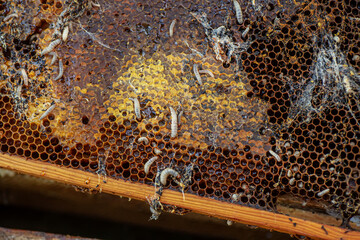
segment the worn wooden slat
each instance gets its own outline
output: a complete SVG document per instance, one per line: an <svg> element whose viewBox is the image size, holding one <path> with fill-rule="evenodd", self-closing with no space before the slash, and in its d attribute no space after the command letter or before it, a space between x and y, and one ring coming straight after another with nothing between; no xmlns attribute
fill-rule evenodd
<svg viewBox="0 0 360 240"><path fill-rule="evenodd" d="M195 212L243 223L292 234L304 235L312 238L325 239L360 239L360 232L345 229L333 226L325 225L302 219L243 206L223 202L211 199L199 197L191 194L185 194L185 201L180 192L165 189L161 199L161 203L174 205L178 207L189 209ZM62 167L38 161L28 160L15 156L0 154L0 167L17 171L21 173L47 178L69 184L90 188L97 189L107 193L145 200L147 196L154 194L154 188L145 184L133 183L126 181L107 178L106 183L98 175L79 170Z"/></svg>
<svg viewBox="0 0 360 240"><path fill-rule="evenodd" d="M77 236L64 235L48 233L45 232L35 231L22 230L5 228L0 227L0 239L22 239L27 240L25 239L44 240L48 239L59 240L72 240L70 239L77 240L96 240L93 238L85 238Z"/></svg>

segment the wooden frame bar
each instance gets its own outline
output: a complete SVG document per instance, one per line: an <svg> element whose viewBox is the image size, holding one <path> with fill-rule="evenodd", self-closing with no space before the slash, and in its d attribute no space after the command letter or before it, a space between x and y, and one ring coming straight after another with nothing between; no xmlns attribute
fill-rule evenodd
<svg viewBox="0 0 360 240"><path fill-rule="evenodd" d="M23 230L4 228L0 227L0 236L4 239L65 239L72 240L70 239L79 240L92 240L88 238L81 238L83 237L65 235L55 234L37 231L33 231Z"/></svg>
<svg viewBox="0 0 360 240"><path fill-rule="evenodd" d="M185 200L183 200L182 194L176 191L165 189L160 202L191 210L198 213L243 223L253 225L286 233L302 235L318 239L360 239L360 232L344 229L339 227L331 226L297 218L243 206L228 203L206 198L200 197L190 194L185 194ZM132 183L128 181L107 178L105 183L98 175L79 170L62 167L38 161L28 160L15 156L0 154L0 168L4 168L17 171L17 172L54 180L73 185L100 190L107 193L124 196L141 200L147 200L145 198L154 194L154 187L139 183Z"/></svg>

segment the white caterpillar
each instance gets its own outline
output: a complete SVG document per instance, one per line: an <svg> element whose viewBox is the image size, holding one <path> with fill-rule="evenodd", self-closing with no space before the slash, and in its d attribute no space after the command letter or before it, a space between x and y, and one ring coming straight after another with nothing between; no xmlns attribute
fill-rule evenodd
<svg viewBox="0 0 360 240"><path fill-rule="evenodd" d="M40 120L44 119L55 107L57 105L54 104L52 105L41 115Z"/></svg>
<svg viewBox="0 0 360 240"><path fill-rule="evenodd" d="M145 165L144 166L144 170L147 175L149 171L151 166L153 163L153 162L157 160L158 158L159 157L155 156L153 157L147 161Z"/></svg>
<svg viewBox="0 0 360 240"><path fill-rule="evenodd" d="M57 39L53 41L39 54L44 55L52 51L55 47L61 43L61 40L59 39Z"/></svg>
<svg viewBox="0 0 360 240"><path fill-rule="evenodd" d="M139 143L143 142L147 145L149 142L148 138L144 137L140 137L138 140Z"/></svg>
<svg viewBox="0 0 360 240"><path fill-rule="evenodd" d="M200 70L197 72L201 73L205 73L209 75L214 78L214 74L209 70L208 69L206 70Z"/></svg>
<svg viewBox="0 0 360 240"><path fill-rule="evenodd" d="M59 72L58 76L54 79L55 81L59 79L63 76L63 64L61 58L59 61Z"/></svg>
<svg viewBox="0 0 360 240"><path fill-rule="evenodd" d="M14 13L12 14L11 14L7 16L3 19L4 22L8 22L11 18L18 18L18 14Z"/></svg>
<svg viewBox="0 0 360 240"><path fill-rule="evenodd" d="M244 39L249 31L250 29L249 25L244 31L242 34L242 38Z"/></svg>
<svg viewBox="0 0 360 240"><path fill-rule="evenodd" d="M170 168L167 168L161 172L160 179L161 184L166 185L167 179L170 175L171 176L175 178L178 178L180 176L178 172Z"/></svg>
<svg viewBox="0 0 360 240"><path fill-rule="evenodd" d="M128 98L134 102L134 109L137 119L140 119L141 118L140 109L140 104L138 99L136 98Z"/></svg>
<svg viewBox="0 0 360 240"><path fill-rule="evenodd" d="M322 191L317 194L318 197L321 197L330 192L330 189L326 189Z"/></svg>
<svg viewBox="0 0 360 240"><path fill-rule="evenodd" d="M57 56L56 52L51 52L48 54L52 56L52 59L50 65L52 65L56 62L57 58Z"/></svg>
<svg viewBox="0 0 360 240"><path fill-rule="evenodd" d="M233 0L234 8L235 8L236 16L238 23L241 24L243 23L243 16L242 11L240 5L237 0Z"/></svg>
<svg viewBox="0 0 360 240"><path fill-rule="evenodd" d="M271 150L269 150L269 153L273 156L274 156L277 161L280 162L281 162L281 160L280 156L273 151Z"/></svg>
<svg viewBox="0 0 360 240"><path fill-rule="evenodd" d="M202 86L202 82L201 77L199 73L197 64L194 64L193 69L195 76L200 86L201 84Z"/></svg>
<svg viewBox="0 0 360 240"><path fill-rule="evenodd" d="M157 155L159 155L163 152L157 148L154 148L154 153Z"/></svg>
<svg viewBox="0 0 360 240"><path fill-rule="evenodd" d="M62 39L65 43L68 37L69 31L69 26L68 25L66 26L65 27L62 34Z"/></svg>
<svg viewBox="0 0 360 240"><path fill-rule="evenodd" d="M177 129L178 125L177 120L177 115L175 110L171 107L169 107L171 112L171 138L173 138L177 136Z"/></svg>
<svg viewBox="0 0 360 240"><path fill-rule="evenodd" d="M169 32L170 37L174 36L173 35L173 32L176 21L176 19L174 19L171 23L170 25Z"/></svg>
<svg viewBox="0 0 360 240"><path fill-rule="evenodd" d="M19 70L22 76L24 82L23 82L25 86L28 86L28 77L26 72L25 69L22 68Z"/></svg>

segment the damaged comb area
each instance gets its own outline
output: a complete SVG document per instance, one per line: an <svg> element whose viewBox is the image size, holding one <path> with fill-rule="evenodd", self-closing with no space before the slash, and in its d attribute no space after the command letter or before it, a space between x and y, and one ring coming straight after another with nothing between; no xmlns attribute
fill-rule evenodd
<svg viewBox="0 0 360 240"><path fill-rule="evenodd" d="M315 203L317 210L342 219L342 227L356 227L360 205L360 129L359 86L360 82L359 31L360 26L359 1L255 1L224 2L212 1L151 1L59 1L45 1L32 1L26 6L16 1L0 1L0 45L1 49L0 70L0 151L4 153L93 173L106 178L120 179L154 186L155 194L148 199L153 219L157 219L162 211L184 214L187 210L161 204L161 195L164 188L217 200L277 212L279 200L286 196L295 197L301 201ZM161 174L172 172L161 182ZM241 8L242 20L234 5ZM27 84L24 83L23 70L27 75ZM156 155L156 160L146 165Z"/></svg>

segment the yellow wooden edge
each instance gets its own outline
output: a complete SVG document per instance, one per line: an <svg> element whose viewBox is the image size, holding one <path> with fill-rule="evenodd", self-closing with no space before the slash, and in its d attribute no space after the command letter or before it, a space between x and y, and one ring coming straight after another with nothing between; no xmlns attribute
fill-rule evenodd
<svg viewBox="0 0 360 240"><path fill-rule="evenodd" d="M257 226L268 229L272 229L281 232L292 234L304 235L312 238L325 239L360 239L360 232L348 230L338 227L321 224L310 221L257 209L219 201L190 194L185 194L185 199L184 201L181 193L173 190L165 189L160 201L165 204L170 204L179 207L191 210L198 213L243 223ZM39 161L27 160L23 158L0 153L0 168L4 168L14 170L18 172L54 180L83 187L101 190L107 193L143 200L154 194L154 187L145 184L137 183L132 183L128 181L107 178L105 184L101 178L100 180L98 175L80 170L63 167Z"/></svg>

